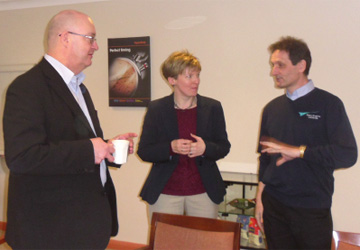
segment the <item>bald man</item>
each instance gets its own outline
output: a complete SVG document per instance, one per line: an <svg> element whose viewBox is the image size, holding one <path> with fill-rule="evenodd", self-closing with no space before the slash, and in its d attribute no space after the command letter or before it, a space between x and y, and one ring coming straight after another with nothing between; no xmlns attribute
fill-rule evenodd
<svg viewBox="0 0 360 250"><path fill-rule="evenodd" d="M133 152L133 138L137 134L129 133L119 135L108 141L104 141L97 114L88 91L82 83L85 77L82 71L91 64L94 53L99 48L95 38L96 32L93 22L87 15L73 10L67 10L59 13L50 20L47 31L48 50L43 59L29 71L15 79L8 88L3 119L6 163L10 170L9 178L6 240L13 249L105 249L111 236L116 235L118 230L115 189L107 165L114 165L112 140L122 138L130 141L129 153Z"/></svg>

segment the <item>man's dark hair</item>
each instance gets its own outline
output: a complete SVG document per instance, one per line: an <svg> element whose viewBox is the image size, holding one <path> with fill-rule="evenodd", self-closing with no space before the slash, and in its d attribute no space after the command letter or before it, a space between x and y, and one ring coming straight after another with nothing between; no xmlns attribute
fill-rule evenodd
<svg viewBox="0 0 360 250"><path fill-rule="evenodd" d="M312 58L311 60L311 54L309 49L307 45L303 40L288 36L287 37L283 37L277 42L270 45L268 49L271 54L275 52L276 50L285 51L289 53L289 57L293 65L295 65L302 60L305 60L306 64L306 68L304 72L306 76L309 74Z"/></svg>

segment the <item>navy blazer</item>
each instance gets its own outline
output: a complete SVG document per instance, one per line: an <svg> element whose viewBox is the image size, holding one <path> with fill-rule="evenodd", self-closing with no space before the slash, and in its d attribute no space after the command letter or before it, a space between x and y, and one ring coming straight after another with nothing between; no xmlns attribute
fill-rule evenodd
<svg viewBox="0 0 360 250"><path fill-rule="evenodd" d="M83 249L105 249L107 245L111 235L116 235L118 230L115 190L108 170L107 171L107 182L103 188L99 174L99 166L94 163L94 151L90 138L96 137L81 109L58 72L43 58L40 63L24 74L18 77L9 87L7 91L3 121L4 127L5 151L6 163L10 170L8 197L7 222L6 240L12 248L24 248L49 249L56 248L68 249L72 248ZM98 138L103 136L97 114L88 91L85 89L83 94Z"/></svg>
<svg viewBox="0 0 360 250"><path fill-rule="evenodd" d="M171 95L151 102L148 107L144 122L137 153L142 160L153 163L151 170L140 193L141 198L150 204L154 204L157 200L172 174L178 163L179 155L170 156L170 144L172 140L179 139L178 125L176 111L174 108L174 97L172 93ZM206 145L206 149L203 155L195 158L196 163L204 186L208 195L213 202L218 204L222 202L226 193L225 186L222 179L216 161L226 156L229 152L231 146L227 136L225 121L223 110L220 102L210 98L197 95L197 130L196 135L201 137L204 141Z"/></svg>

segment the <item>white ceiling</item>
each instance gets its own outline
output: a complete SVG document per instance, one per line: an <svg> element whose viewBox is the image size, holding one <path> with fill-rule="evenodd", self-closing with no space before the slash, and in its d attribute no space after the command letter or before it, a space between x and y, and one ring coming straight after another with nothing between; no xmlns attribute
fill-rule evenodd
<svg viewBox="0 0 360 250"><path fill-rule="evenodd" d="M8 10L21 9L31 8L48 6L63 5L70 4L83 3L90 2L94 2L109 1L107 0L0 0L0 11Z"/></svg>

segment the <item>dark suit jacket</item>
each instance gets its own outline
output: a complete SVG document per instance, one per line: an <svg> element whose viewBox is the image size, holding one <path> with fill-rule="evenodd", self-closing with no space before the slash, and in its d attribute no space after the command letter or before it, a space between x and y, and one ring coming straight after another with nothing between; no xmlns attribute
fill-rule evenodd
<svg viewBox="0 0 360 250"><path fill-rule="evenodd" d="M173 93L172 95L153 101L149 105L145 118L141 137L137 153L142 160L153 163L151 170L140 194L141 198L150 204L154 204L171 176L178 163L179 155L170 156L170 144L172 140L179 139L178 125L176 112L174 108ZM223 110L220 102L209 98L197 95L197 135L203 139L206 145L206 149L203 155L195 158L196 163L201 177L207 193L213 202L218 204L223 201L224 196L226 192L223 181L216 163L216 161L226 156L230 149L230 142L228 141Z"/></svg>
<svg viewBox="0 0 360 250"><path fill-rule="evenodd" d="M93 146L89 139L95 136L84 114L61 77L56 70L43 58L40 63L24 74L18 77L9 87L7 93L3 120L6 162L10 170L8 197L8 206L6 239L10 246L16 249L20 248L29 249L49 249L53 248L72 249L104 249L107 245L111 235L116 235L118 230L115 190L107 169L107 183L103 188L99 174L99 165L95 165ZM103 136L95 109L88 91L84 91L84 97L98 137Z"/></svg>

